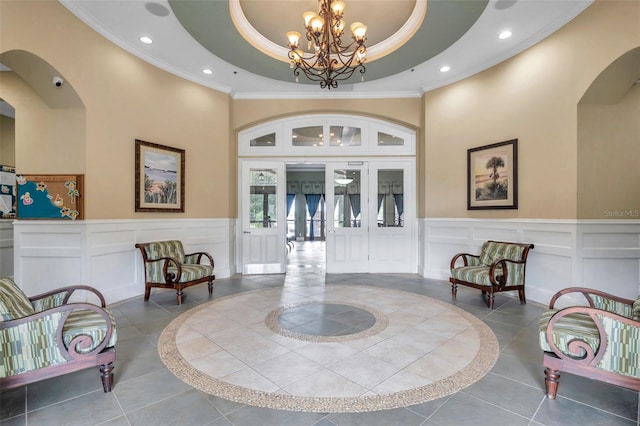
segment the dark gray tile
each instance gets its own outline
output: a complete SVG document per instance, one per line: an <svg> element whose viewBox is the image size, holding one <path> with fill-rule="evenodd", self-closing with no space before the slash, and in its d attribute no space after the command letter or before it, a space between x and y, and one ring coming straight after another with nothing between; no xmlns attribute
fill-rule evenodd
<svg viewBox="0 0 640 426"><path fill-rule="evenodd" d="M632 420L638 420L638 401L639 395L638 391L634 391L602 382L561 372L560 382L557 395L571 399Z"/></svg>
<svg viewBox="0 0 640 426"><path fill-rule="evenodd" d="M115 394L125 413L131 412L148 405L152 404L176 394L184 392L192 388L167 371L162 370L123 382L114 389Z"/></svg>
<svg viewBox="0 0 640 426"><path fill-rule="evenodd" d="M75 425L82 426L99 424L109 420L114 419L123 415L123 413L113 393L105 393L100 390L68 400L28 413L28 425L33 426L42 425L46 426L55 425Z"/></svg>
<svg viewBox="0 0 640 426"><path fill-rule="evenodd" d="M542 357L541 353L537 362L529 362L528 359L524 359L501 352L491 372L497 375L503 376L512 380L536 387L542 391L545 389L544 378L544 369L542 365Z"/></svg>
<svg viewBox="0 0 640 426"><path fill-rule="evenodd" d="M246 405L240 403L224 399L214 395L203 393L204 396L224 415L226 415L241 408Z"/></svg>
<svg viewBox="0 0 640 426"><path fill-rule="evenodd" d="M1 420L0 423L3 426L26 426L27 424L27 418L26 414L22 414L11 418Z"/></svg>
<svg viewBox="0 0 640 426"><path fill-rule="evenodd" d="M406 408L411 411L416 413L426 418L428 418L444 404L450 397L439 398L435 400L429 401L419 404L413 405Z"/></svg>
<svg viewBox="0 0 640 426"><path fill-rule="evenodd" d="M591 425L606 426L623 425L627 426L634 425L638 425L636 421L629 420L562 397L559 397L555 400L545 399L545 400L537 413L534 420L547 426L578 426Z"/></svg>
<svg viewBox="0 0 640 426"><path fill-rule="evenodd" d="M203 425L214 421L223 416L201 393L195 390L188 391L169 398L127 414L127 418L132 426L141 425L145 426L150 425L158 426L165 425L171 426L180 425Z"/></svg>
<svg viewBox="0 0 640 426"><path fill-rule="evenodd" d="M372 412L356 413L340 413L327 415L327 418L337 426L344 426L348 425L359 426L377 426L400 425L407 426L416 425L420 425L425 421L424 417L405 408L396 408L398 409L385 410Z"/></svg>
<svg viewBox="0 0 640 426"><path fill-rule="evenodd" d="M235 426L253 426L257 425L264 426L281 426L286 425L307 426L311 426L325 416L322 414L291 411L286 411L255 407L251 406L246 406L229 414L225 417Z"/></svg>
<svg viewBox="0 0 640 426"><path fill-rule="evenodd" d="M38 382L29 385L27 393L27 409L29 412L72 398L92 392L98 391L103 392L102 382L100 376L99 367L92 367L76 372L67 374Z"/></svg>
<svg viewBox="0 0 640 426"><path fill-rule="evenodd" d="M128 421L124 415L123 415L113 419L112 419L102 423L100 423L95 426L130 426L129 422Z"/></svg>
<svg viewBox="0 0 640 426"><path fill-rule="evenodd" d="M26 386L22 386L20 387L0 392L0 421L26 413Z"/></svg>
<svg viewBox="0 0 640 426"><path fill-rule="evenodd" d="M157 350L143 350L140 354L127 357L118 357L116 360L116 366L114 370L114 380L116 386L129 380L156 371L164 371L166 368L160 359Z"/></svg>
<svg viewBox="0 0 640 426"><path fill-rule="evenodd" d="M458 393L451 397L448 401L429 418L430 421L442 426L462 426L467 425L476 426L480 425L503 426L510 426L527 425L530 420L512 412L505 410L466 394Z"/></svg>
<svg viewBox="0 0 640 426"><path fill-rule="evenodd" d="M528 418L532 418L546 394L542 390L489 373L484 377L464 390L463 392Z"/></svg>

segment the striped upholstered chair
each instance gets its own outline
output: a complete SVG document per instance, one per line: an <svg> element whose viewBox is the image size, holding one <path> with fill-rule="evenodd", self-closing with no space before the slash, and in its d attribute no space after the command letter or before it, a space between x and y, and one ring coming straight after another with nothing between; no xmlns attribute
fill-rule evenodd
<svg viewBox="0 0 640 426"><path fill-rule="evenodd" d="M452 297L456 298L458 285L463 285L482 290L483 295L488 294L487 304L490 309L493 309L495 293L507 291L518 291L520 301L522 304L526 303L525 292L525 282L526 262L529 250L533 249L535 245L522 243L495 241L484 242L479 254L459 253L453 257L450 264Z"/></svg>
<svg viewBox="0 0 640 426"><path fill-rule="evenodd" d="M0 389L7 389L99 365L104 392L110 392L113 385L113 363L116 357L115 346L117 338L114 318L105 305L105 300L101 293L91 287L85 286L74 286L66 287L28 298L10 277L0 278L0 376ZM78 298L83 291L100 301L100 306L91 303L73 302L71 297Z"/></svg>
<svg viewBox="0 0 640 426"><path fill-rule="evenodd" d="M539 339L541 348L544 352L545 381L547 396L555 400L561 371L602 381L639 391L640 387L640 297L635 300L625 299L592 289L574 287L562 290L554 295L550 302L549 307L541 317L539 325ZM578 307L572 296L584 297L585 301ZM572 303L563 308L557 306L571 298ZM559 302L561 296L567 296Z"/></svg>
<svg viewBox="0 0 640 426"><path fill-rule="evenodd" d="M182 243L177 240L142 243L134 245L141 251L145 274L145 291L144 300L149 301L151 288L171 288L176 290L177 304L182 305L183 289L199 283L207 282L209 295L212 295L214 278L214 258L208 253L200 252L185 254Z"/></svg>

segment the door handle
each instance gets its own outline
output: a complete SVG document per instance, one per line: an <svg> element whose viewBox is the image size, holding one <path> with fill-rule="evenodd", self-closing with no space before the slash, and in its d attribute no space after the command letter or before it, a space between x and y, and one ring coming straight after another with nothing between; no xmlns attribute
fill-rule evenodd
<svg viewBox="0 0 640 426"><path fill-rule="evenodd" d="M244 234L251 234L251 232L249 231L243 231Z"/></svg>
<svg viewBox="0 0 640 426"><path fill-rule="evenodd" d="M331 234L335 234L335 230L329 230L328 233Z"/></svg>

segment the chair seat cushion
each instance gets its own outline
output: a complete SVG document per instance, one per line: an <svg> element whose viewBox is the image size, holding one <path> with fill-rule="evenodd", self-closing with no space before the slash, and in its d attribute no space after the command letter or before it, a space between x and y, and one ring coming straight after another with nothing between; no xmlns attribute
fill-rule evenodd
<svg viewBox="0 0 640 426"><path fill-rule="evenodd" d="M63 337L65 345L68 347L72 339L80 335L89 335L93 340L91 347L77 350L81 353L85 353L89 352L99 345L106 336L107 326L102 316L95 311L87 310L79 310L71 313L64 324L63 329ZM110 311L105 308L105 310L109 315L112 326L112 334L109 342L106 347L111 347L115 346L117 339L116 326L115 319Z"/></svg>
<svg viewBox="0 0 640 426"><path fill-rule="evenodd" d="M183 264L181 266L182 274L178 282L187 282L211 276L213 272L213 267L210 265L197 264L199 265L191 264ZM177 274L177 268L173 268L169 267L168 271L174 274Z"/></svg>
<svg viewBox="0 0 640 426"><path fill-rule="evenodd" d="M595 353L600 345L600 336L596 325L588 314L578 313L574 313L565 316L558 320L555 325L553 331L553 340L556 345L563 353L570 354L568 347L569 343L575 339L587 342ZM539 341L541 349L546 352L553 352L548 342L546 333L548 324L551 318L559 310L553 309L549 309L542 313L539 324ZM571 356L577 356L575 353Z"/></svg>
<svg viewBox="0 0 640 426"><path fill-rule="evenodd" d="M11 277L2 277L0 280L0 316L4 322L33 315L35 311L29 299L17 285Z"/></svg>
<svg viewBox="0 0 640 426"><path fill-rule="evenodd" d="M454 268L451 272L452 277L458 280L488 286L492 286L489 276L489 272L490 268L486 266L466 266L464 267ZM496 270L496 275L499 275L500 270L498 267Z"/></svg>

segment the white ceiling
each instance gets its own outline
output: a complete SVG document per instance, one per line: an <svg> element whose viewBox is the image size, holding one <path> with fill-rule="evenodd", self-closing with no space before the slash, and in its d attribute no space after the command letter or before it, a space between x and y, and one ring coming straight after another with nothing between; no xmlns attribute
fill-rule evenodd
<svg viewBox="0 0 640 426"><path fill-rule="evenodd" d="M396 74L361 83L340 85L337 90L322 90L316 85L295 83L292 75L291 82L260 76L262 58L254 59L250 69L243 69L220 58L204 47L184 28L174 13L168 0L118 0L58 0L69 10L99 33L136 56L167 71L205 86L226 92L235 98L255 98L400 97L420 96L424 92L449 84L477 73L511 57L533 45L559 29L589 6L594 0L490 0L478 18L468 31L443 51L421 63L411 65ZM345 0L347 7L344 18L366 22L364 18L349 15L349 3L369 2L372 9L382 0ZM507 28L514 33L510 39L500 41L496 36ZM180 7L201 3L206 0L179 0ZM139 37L144 35L151 37L155 42L150 45L141 44ZM427 0L433 7L438 2L461 2L469 0ZM261 2L266 9L272 2L264 0L241 0L245 2ZM302 28L288 28L278 21L274 25L283 26L281 33L294 29L301 32ZM446 73L439 72L442 65L449 65L452 69ZM209 76L202 73L203 68L213 69L213 74ZM367 64L367 70L373 70L376 65L375 61ZM281 66L290 72L289 65L282 61ZM228 33L220 32L219 37L224 40ZM219 3L227 0L209 0ZM263 54L265 60L272 60Z"/></svg>

